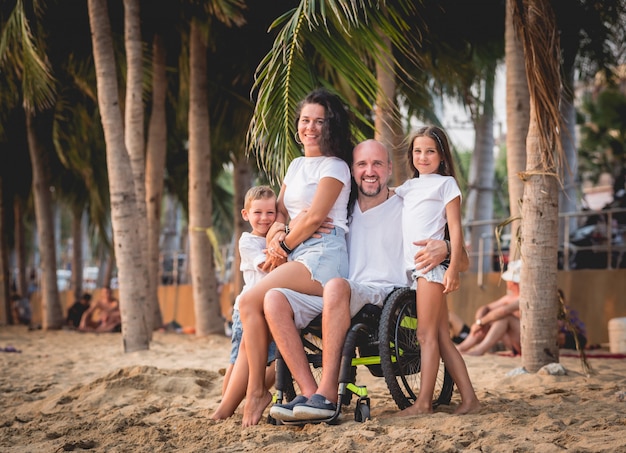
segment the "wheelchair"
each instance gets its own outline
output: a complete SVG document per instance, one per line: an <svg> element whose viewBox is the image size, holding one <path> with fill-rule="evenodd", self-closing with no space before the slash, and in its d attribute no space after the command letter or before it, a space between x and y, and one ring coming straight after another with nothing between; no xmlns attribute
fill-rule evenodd
<svg viewBox="0 0 626 453"><path fill-rule="evenodd" d="M342 412L342 407L350 405L353 395L357 397L354 412L354 421L363 422L370 419L370 400L366 386L356 385L356 366L365 366L373 376L383 377L394 401L400 409L405 409L415 402L420 385L421 351L416 336L417 322L415 290L403 286L393 290L386 298L382 308L368 304L353 318L343 346L340 369L337 409L332 416L324 419L287 421L280 421L269 417L268 422L272 424L338 423ZM322 364L321 333L321 316L319 316L301 332L301 339L313 374L318 382L321 376ZM274 403L279 404L290 401L297 395L297 387L285 362L277 350L276 367L276 377ZM434 396L433 407L450 404L454 386L453 379L441 362Z"/></svg>

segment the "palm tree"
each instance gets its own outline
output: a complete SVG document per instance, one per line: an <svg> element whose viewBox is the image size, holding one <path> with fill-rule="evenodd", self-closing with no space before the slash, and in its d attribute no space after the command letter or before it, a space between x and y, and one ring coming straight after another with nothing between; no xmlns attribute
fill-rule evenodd
<svg viewBox="0 0 626 453"><path fill-rule="evenodd" d="M507 0L506 12L505 35L506 93L506 110L507 132L506 142L507 154L507 165L510 219L514 219L511 224L512 238L509 251L511 259L519 258L519 240L518 236L519 220L523 190L523 182L519 175L526 167L526 137L528 133L529 113L530 106L529 102L530 96L525 71L524 55L521 41L517 34L513 21L513 9L512 0Z"/></svg>
<svg viewBox="0 0 626 453"><path fill-rule="evenodd" d="M110 24L105 0L89 0L88 4L95 66L97 76L98 100L106 144L107 161L112 212L113 235L119 272L119 286L121 307L123 344L126 352L148 349L150 336L150 331L145 311L146 304L146 270L139 230L146 222L140 217L137 207L137 198L131 164L131 160L124 143L124 127L118 100L119 96Z"/></svg>
<svg viewBox="0 0 626 453"><path fill-rule="evenodd" d="M55 87L50 68L40 50L45 48L42 33L36 38L30 26L39 24L36 19L29 21L23 2L18 0L4 22L0 46L0 61L14 78L14 85L20 87L26 118L26 123L28 147L33 171L33 190L41 256L43 329L57 329L62 326L63 318L56 277L56 255L50 193L50 168L47 161L51 158L43 141L41 127L46 127L50 120L50 115L41 115L54 104ZM37 1L33 13L42 13L41 6Z"/></svg>
<svg viewBox="0 0 626 453"><path fill-rule="evenodd" d="M138 218L145 221L146 217L145 156L143 85L143 44L140 25L140 13L139 0L124 0L124 29L127 71L126 78L124 136L126 147L130 160L134 183L136 207ZM141 268L133 271L140 276L140 281L134 283L144 295L145 305L137 307L137 313L142 312L146 319L148 332L152 332L154 299L148 297L149 280L148 267L148 234L146 229L139 227L138 232L140 242L135 246L142 256L141 261ZM139 304L139 300L132 299L135 303Z"/></svg>
<svg viewBox="0 0 626 453"><path fill-rule="evenodd" d="M559 107L561 82L558 32L553 11L550 5L540 0L527 0L521 3L514 3L513 15L516 29L523 43L530 99L530 117L527 141L527 166L522 176L524 183L521 225L521 255L523 263L520 282L521 334L523 354L522 361L524 368L534 373L545 364L559 361L559 351L556 339L558 310L557 281L558 209L559 166L562 161L562 150L560 136L562 129Z"/></svg>

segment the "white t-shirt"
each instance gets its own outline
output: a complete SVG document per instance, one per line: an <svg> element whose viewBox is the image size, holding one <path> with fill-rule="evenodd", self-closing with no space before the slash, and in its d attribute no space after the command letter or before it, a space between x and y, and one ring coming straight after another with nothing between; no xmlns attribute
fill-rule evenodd
<svg viewBox="0 0 626 453"><path fill-rule="evenodd" d="M355 204L349 233L346 237L349 254L349 280L387 287L388 293L396 286L407 286L409 282L401 261L403 254L402 223L402 199L397 196L393 196L381 204L362 213L357 200Z"/></svg>
<svg viewBox="0 0 626 453"><path fill-rule="evenodd" d="M286 187L284 194L283 201L290 218L295 218L302 210L310 208L319 182L323 177L331 177L340 181L343 187L338 198L328 214L333 220L334 225L348 232L347 217L347 207L351 186L351 178L349 166L341 159L334 157L321 156L319 157L299 157L293 160L289 166L283 182Z"/></svg>
<svg viewBox="0 0 626 453"><path fill-rule="evenodd" d="M395 189L396 194L403 199L403 208L402 229L405 246L404 251L405 268L412 271L415 267L414 256L420 247L413 245L413 241L431 238L440 240L444 238L446 221L446 205L455 198L462 195L454 177L436 174L426 174L419 177L410 179Z"/></svg>
<svg viewBox="0 0 626 453"><path fill-rule="evenodd" d="M240 266L240 270L243 274L244 285L240 294L254 286L263 277L268 273L262 271L258 266L266 260L266 255L263 251L266 247L266 238L261 236L257 236L247 232L243 232L238 243L239 251L241 259ZM234 308L238 309L239 296L235 301Z"/></svg>

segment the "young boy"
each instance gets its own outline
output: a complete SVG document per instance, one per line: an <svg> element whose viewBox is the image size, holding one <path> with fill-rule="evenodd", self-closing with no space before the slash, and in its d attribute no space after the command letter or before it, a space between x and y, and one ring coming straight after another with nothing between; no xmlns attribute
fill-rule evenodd
<svg viewBox="0 0 626 453"><path fill-rule="evenodd" d="M241 260L240 269L243 273L244 285L242 293L258 282L266 273L259 268L265 261L266 235L276 218L277 211L276 206L277 201L275 192L269 186L257 186L250 189L245 196L244 207L241 211L242 218L250 223L252 231L242 233L238 243ZM245 394L246 384L241 387L242 382L231 382L230 378L238 354L242 336L242 326L239 314L238 303L239 298L237 296L233 310L232 342L230 362L225 375L222 389L223 401L211 418L216 419L222 418L220 408L233 405L238 406ZM270 388L274 383L275 371L273 366L268 366L266 372L266 387ZM275 358L276 346L272 341L268 351L268 364L273 362ZM230 396L226 395L227 389Z"/></svg>

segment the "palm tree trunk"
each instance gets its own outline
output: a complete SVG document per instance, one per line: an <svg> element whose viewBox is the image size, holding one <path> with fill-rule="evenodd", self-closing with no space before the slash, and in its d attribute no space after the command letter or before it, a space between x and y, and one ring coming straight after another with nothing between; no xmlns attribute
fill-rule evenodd
<svg viewBox="0 0 626 453"><path fill-rule="evenodd" d="M73 206L72 211L72 237L73 241L72 260L72 268L71 285L74 295L74 300L79 300L83 291L83 254L82 227L83 211L82 207Z"/></svg>
<svg viewBox="0 0 626 453"><path fill-rule="evenodd" d="M249 223L243 220L241 213L244 203L245 194L252 184L252 171L248 160L244 157L239 157L234 163L235 166L233 174L234 184L234 202L233 206L234 224L234 238L239 238L244 231L250 231ZM240 294L244 286L243 275L240 270L241 258L238 249L234 255L234 260L231 269L233 290L230 292L235 295ZM239 242L235 239L235 248Z"/></svg>
<svg viewBox="0 0 626 453"><path fill-rule="evenodd" d="M521 338L523 366L530 372L535 372L545 365L559 360L559 352L557 344L557 322L558 310L557 287L558 211L558 185L554 175L544 175L541 159L541 146L538 134L537 120L531 105L530 125L527 140L527 167L523 198L521 227L522 235L521 253L523 262L520 285Z"/></svg>
<svg viewBox="0 0 626 453"><path fill-rule="evenodd" d="M125 44L127 68L125 111L125 143L130 159L136 196L137 210L140 220L143 225L147 224L145 174L146 169L145 154L144 123L143 85L143 42L141 37L139 0L124 0ZM136 272L142 272L144 276L139 283L143 283L147 303L142 308L149 327L154 325L152 318L155 304L158 305L156 298L148 297L149 280L148 265L148 231L144 228L139 228L138 232L141 245L139 249L143 256L141 263L142 269ZM149 331L151 339L152 327Z"/></svg>
<svg viewBox="0 0 626 453"><path fill-rule="evenodd" d="M527 162L524 177L521 229L521 245L522 269L520 281L520 294L522 366L530 372L537 372L542 366L559 361L559 349L557 343L558 294L557 289L558 211L558 163L562 162L563 154L560 136L563 130L559 107L561 82L560 73L560 49L556 24L553 11L549 3L542 0L526 0L522 2L513 2L516 28L523 42L530 99L530 116L527 140Z"/></svg>
<svg viewBox="0 0 626 453"><path fill-rule="evenodd" d="M148 266L149 282L148 291L149 299L152 303L152 330L163 325L163 321L158 299L158 289L161 221L167 137L167 128L165 110L165 101L167 89L166 68L166 52L161 35L155 34L153 41L152 84L152 106L148 134L146 162L146 198L148 229Z"/></svg>
<svg viewBox="0 0 626 453"><path fill-rule="evenodd" d="M12 321L12 315L10 295L10 274L8 260L8 244L5 225L7 217L5 214L5 200L3 194L3 178L0 174L0 308L0 325L4 325Z"/></svg>
<svg viewBox="0 0 626 453"><path fill-rule="evenodd" d="M375 109L375 139L385 144L391 155L393 161L392 170L392 176L394 184L399 185L408 178L408 168L406 161L405 150L400 147L403 138L399 112L396 101L396 81L393 69L394 60L390 39L383 35L381 39L387 47L380 52L380 59L376 59L376 74L379 86Z"/></svg>
<svg viewBox="0 0 626 453"><path fill-rule="evenodd" d="M506 94L506 120L507 128L506 141L508 186L510 211L510 218L519 218L524 186L520 174L526 167L526 139L530 113L529 94L525 68L523 47L515 29L513 22L511 0L507 0L505 35ZM509 254L511 260L519 258L519 219L511 222L511 240Z"/></svg>
<svg viewBox="0 0 626 453"><path fill-rule="evenodd" d="M14 222L14 241L15 245L17 274L16 281L16 287L19 294L24 297L30 297L28 286L26 267L26 242L24 226L24 204L23 199L18 195L13 196Z"/></svg>
<svg viewBox="0 0 626 453"><path fill-rule="evenodd" d="M129 352L149 349L150 331L145 308L147 304L146 299L147 278L141 238L139 231L145 224L145 218L139 215L130 157L127 152L124 140L124 127L118 100L118 89L111 31L105 0L89 0L88 4L95 66L96 70L98 100L106 144L114 244L119 272L118 277L124 351Z"/></svg>
<svg viewBox="0 0 626 453"><path fill-rule="evenodd" d="M494 61L485 67L485 81L482 113L477 117L473 119L475 127L475 146L471 164L472 167L468 199L467 197L466 208L471 221L490 220L493 216L493 206L495 170L493 125L494 117L494 97L496 65ZM471 262L471 269L476 271L480 268L478 258L481 253L484 258L482 262L482 272L490 272L493 228L491 225L478 225L471 228L471 244L473 252L479 252Z"/></svg>
<svg viewBox="0 0 626 453"><path fill-rule="evenodd" d="M28 145L33 171L33 191L40 249L40 265L42 273L41 297L42 303L42 326L43 330L60 329L63 323L63 315L58 290L56 274L56 255L51 193L45 158L45 151L38 138L33 113L27 112L26 118Z"/></svg>
<svg viewBox="0 0 626 453"><path fill-rule="evenodd" d="M207 92L207 46L202 38L196 18L191 20L190 45L190 89L189 112L189 216L190 260L197 335L203 336L223 330L220 314L220 307L217 292L217 282L212 247L209 236L212 231L211 174L211 157Z"/></svg>
<svg viewBox="0 0 626 453"><path fill-rule="evenodd" d="M565 213L578 211L578 205L578 159L577 150L575 145L576 141L576 110L574 104L573 94L574 76L574 66L572 63L568 68L563 63L564 82L561 97L560 111L564 121L565 127L562 136L562 145L565 155L567 166L563 170L563 190L560 191L559 206L559 211ZM576 230L579 220L575 217L570 217L568 227L570 233ZM564 243L565 237L564 222L559 230L559 243Z"/></svg>

